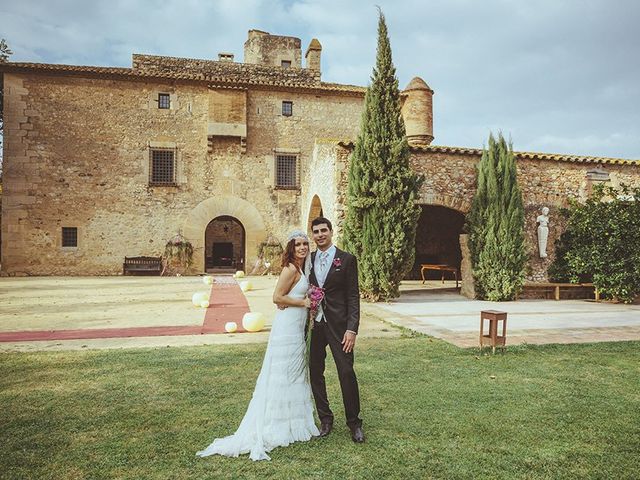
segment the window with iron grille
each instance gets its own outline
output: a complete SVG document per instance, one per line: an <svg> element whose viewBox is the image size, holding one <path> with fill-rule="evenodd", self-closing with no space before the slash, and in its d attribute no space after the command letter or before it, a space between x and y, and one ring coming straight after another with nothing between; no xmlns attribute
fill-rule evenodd
<svg viewBox="0 0 640 480"><path fill-rule="evenodd" d="M159 93L158 96L158 108L163 109L169 109L170 107L170 94L163 93Z"/></svg>
<svg viewBox="0 0 640 480"><path fill-rule="evenodd" d="M293 102L291 101L283 101L282 104L282 115L285 116L292 116Z"/></svg>
<svg viewBox="0 0 640 480"><path fill-rule="evenodd" d="M276 155L276 188L289 189L294 189L298 188L298 159L297 155Z"/></svg>
<svg viewBox="0 0 640 480"><path fill-rule="evenodd" d="M77 227L62 227L62 247L78 247L78 231Z"/></svg>
<svg viewBox="0 0 640 480"><path fill-rule="evenodd" d="M175 150L171 149L152 149L150 152L150 185L176 185L176 173Z"/></svg>
<svg viewBox="0 0 640 480"><path fill-rule="evenodd" d="M282 60L281 63L281 67L286 68L290 68L291 66L291 61L287 60Z"/></svg>

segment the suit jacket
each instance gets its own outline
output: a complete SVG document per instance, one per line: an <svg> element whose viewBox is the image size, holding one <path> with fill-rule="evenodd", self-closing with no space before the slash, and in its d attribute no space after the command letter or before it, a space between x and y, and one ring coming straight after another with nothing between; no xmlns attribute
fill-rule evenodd
<svg viewBox="0 0 640 480"><path fill-rule="evenodd" d="M334 259L327 274L323 287L325 291L325 295L322 305L323 311L327 324L336 335L341 339L347 329L358 333L360 314L360 302L357 260L352 254L336 248ZM317 252L313 252L311 258L310 282L314 285L319 286L315 273L315 256Z"/></svg>

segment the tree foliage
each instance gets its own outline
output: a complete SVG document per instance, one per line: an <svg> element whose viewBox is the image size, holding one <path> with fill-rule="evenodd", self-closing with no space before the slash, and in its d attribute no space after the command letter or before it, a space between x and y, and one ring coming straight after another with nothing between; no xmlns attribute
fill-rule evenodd
<svg viewBox="0 0 640 480"><path fill-rule="evenodd" d="M409 162L410 155L401 108L400 94L384 15L379 11L377 57L370 84L366 93L360 131L350 162L348 175L347 212L343 232L343 246L359 258L359 274L361 291L364 297L374 301L390 299L399 296L399 283L413 264L415 252L415 232L420 210L416 204L422 179L412 172Z"/></svg>
<svg viewBox="0 0 640 480"><path fill-rule="evenodd" d="M553 280L577 282L592 281L603 295L628 303L640 294L640 187L632 188L626 185L616 188L611 186L597 185L593 194L584 204L574 202L567 211L568 218L566 227L557 244L556 259L550 268L549 273Z"/></svg>
<svg viewBox="0 0 640 480"><path fill-rule="evenodd" d="M490 133L488 148L484 149L481 159L477 167L477 188L467 220L476 294L478 298L495 301L513 300L524 285L526 254L524 239L524 210L521 192L518 185L515 159L511 144L507 144L501 133L497 139Z"/></svg>
<svg viewBox="0 0 640 480"><path fill-rule="evenodd" d="M2 159L3 137L3 126L4 128L3 119L3 76L0 72L0 178L2 175ZM0 39L0 63L3 63L7 61L9 57L13 53L8 46L5 39Z"/></svg>

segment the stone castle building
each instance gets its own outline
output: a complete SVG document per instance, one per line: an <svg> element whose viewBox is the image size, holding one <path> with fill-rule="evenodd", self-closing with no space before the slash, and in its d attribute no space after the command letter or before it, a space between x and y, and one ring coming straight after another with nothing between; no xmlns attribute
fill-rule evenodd
<svg viewBox="0 0 640 480"><path fill-rule="evenodd" d="M303 67L301 40L251 29L244 47L244 63L236 62L231 54L220 53L216 61L133 54L132 68L95 67L12 62L0 64L4 80L4 165L3 169L1 270L3 275L113 275L121 273L124 256L161 256L166 242L180 231L195 247L193 273L213 268L231 267L251 270L261 244L269 237L282 239L292 227L305 226L320 212L334 220L338 237L344 216L347 165L359 127L365 88L321 81L321 44L314 38L306 49ZM422 214L418 225L415 277L421 263L443 263L459 267L467 253L459 239L475 186L475 170L482 150L433 145L432 89L416 76L401 94L413 169L426 176L421 193ZM518 171L527 211L527 229L531 242L530 280L543 280L553 255L553 243L563 228L556 213L571 198L585 197L595 182L640 184L640 161L537 153L518 153ZM535 219L542 205L551 208L550 257L542 260L535 255Z"/></svg>

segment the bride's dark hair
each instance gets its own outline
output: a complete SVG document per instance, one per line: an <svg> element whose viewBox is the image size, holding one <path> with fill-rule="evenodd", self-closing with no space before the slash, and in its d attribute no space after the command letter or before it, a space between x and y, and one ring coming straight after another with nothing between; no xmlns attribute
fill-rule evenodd
<svg viewBox="0 0 640 480"><path fill-rule="evenodd" d="M296 263L295 250L296 238L300 238L298 237L292 239L287 243L282 255L281 266L282 268L286 268L290 263L295 265Z"/></svg>

